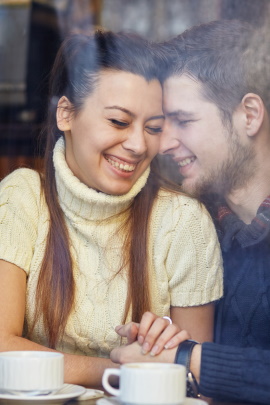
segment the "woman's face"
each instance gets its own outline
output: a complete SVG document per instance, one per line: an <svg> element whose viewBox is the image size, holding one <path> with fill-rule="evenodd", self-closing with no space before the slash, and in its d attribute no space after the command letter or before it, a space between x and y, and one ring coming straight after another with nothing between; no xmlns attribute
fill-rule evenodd
<svg viewBox="0 0 270 405"><path fill-rule="evenodd" d="M115 195L121 195L127 193L146 169L159 150L160 136L164 119L162 109L162 91L160 83L156 79L148 82L142 77L131 73L110 70L101 72L94 91L86 100L83 107L77 115L70 113L65 108L68 102L64 96L60 101L57 115L58 127L65 132L66 146L66 157L67 163L71 170L83 183L92 188L105 193Z"/></svg>

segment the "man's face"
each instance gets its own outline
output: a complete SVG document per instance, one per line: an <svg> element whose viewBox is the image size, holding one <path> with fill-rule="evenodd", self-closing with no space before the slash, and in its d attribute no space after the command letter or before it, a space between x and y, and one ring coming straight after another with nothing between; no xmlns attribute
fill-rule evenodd
<svg viewBox="0 0 270 405"><path fill-rule="evenodd" d="M179 172L183 178L182 186L185 191L196 196L213 192L226 196L233 190L237 189L245 184L252 174L254 169L254 156L253 151L245 136L240 137L234 126L235 118L232 124L224 125L219 109L202 95L202 85L184 74L183 76L172 76L164 82L164 111L166 120L161 139L161 154L171 154L178 166ZM241 125L236 127L242 129Z"/></svg>

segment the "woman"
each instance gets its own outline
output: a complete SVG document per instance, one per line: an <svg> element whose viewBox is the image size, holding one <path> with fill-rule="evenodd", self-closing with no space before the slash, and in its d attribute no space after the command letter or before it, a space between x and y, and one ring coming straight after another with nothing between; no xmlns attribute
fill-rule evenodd
<svg viewBox="0 0 270 405"><path fill-rule="evenodd" d="M58 350L65 353L65 382L99 387L104 369L113 365L109 359L110 351L121 343L114 326L132 320L139 323L144 311L151 310L161 317L169 314L179 328L189 330L193 338L202 341L212 338L213 302L222 295L222 277L220 253L213 225L205 211L196 201L163 186L155 166L154 158L159 148L159 135L163 126L162 92L150 46L147 42L135 36L98 31L92 36L73 35L64 42L58 54L51 76L51 89L46 136L44 171L41 175L29 169L19 169L2 181L0 191L0 325L0 350ZM164 341L168 341L177 331L170 329Z"/></svg>

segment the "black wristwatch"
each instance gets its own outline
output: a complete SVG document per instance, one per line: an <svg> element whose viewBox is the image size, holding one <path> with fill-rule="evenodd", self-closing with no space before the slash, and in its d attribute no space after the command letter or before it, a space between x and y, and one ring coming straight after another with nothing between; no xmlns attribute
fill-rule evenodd
<svg viewBox="0 0 270 405"><path fill-rule="evenodd" d="M186 367L187 377L187 396L190 397L199 397L199 387L197 382L194 376L190 370L190 360L193 348L199 342L192 340L187 340L179 344L176 354L174 363L183 365Z"/></svg>

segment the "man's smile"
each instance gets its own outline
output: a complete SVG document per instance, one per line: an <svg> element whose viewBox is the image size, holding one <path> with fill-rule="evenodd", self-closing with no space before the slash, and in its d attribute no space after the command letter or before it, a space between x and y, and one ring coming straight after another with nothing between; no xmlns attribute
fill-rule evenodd
<svg viewBox="0 0 270 405"><path fill-rule="evenodd" d="M184 159L177 162L178 166L183 167L184 167L191 163L196 159L194 155L193 157L189 157Z"/></svg>

